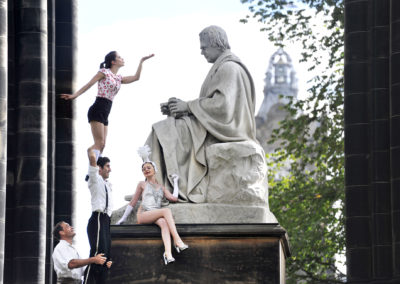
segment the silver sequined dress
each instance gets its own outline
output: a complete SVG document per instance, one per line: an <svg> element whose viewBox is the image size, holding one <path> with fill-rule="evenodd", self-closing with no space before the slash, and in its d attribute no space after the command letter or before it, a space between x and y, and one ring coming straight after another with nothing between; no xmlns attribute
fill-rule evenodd
<svg viewBox="0 0 400 284"><path fill-rule="evenodd" d="M147 182L146 181L146 185L142 195L142 201L141 206L143 210L144 211L148 211L161 208L161 203L164 196L163 190L162 189L160 185L157 189L156 187L151 184Z"/></svg>

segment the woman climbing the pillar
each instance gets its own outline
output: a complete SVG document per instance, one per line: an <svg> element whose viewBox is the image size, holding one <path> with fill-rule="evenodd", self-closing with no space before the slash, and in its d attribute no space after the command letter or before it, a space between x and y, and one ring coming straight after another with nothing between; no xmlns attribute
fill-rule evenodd
<svg viewBox="0 0 400 284"><path fill-rule="evenodd" d="M88 90L98 81L98 92L94 104L89 108L88 115L88 120L90 124L94 142L94 144L89 148L92 149L96 156L96 160L103 151L105 146L108 129L108 118L114 98L118 92L122 84L128 84L139 80L141 74L143 62L155 55L153 54L141 58L135 75L129 76L123 76L118 73L119 69L124 66L124 59L115 51L111 51L105 56L105 60L100 65L100 69L92 79L85 85L73 94L61 94L60 98L67 100L73 100Z"/></svg>
<svg viewBox="0 0 400 284"><path fill-rule="evenodd" d="M157 170L155 163L149 160L150 148L146 145L137 151L144 161L142 165L142 171L146 181L141 181L137 186L136 191L129 204L128 204L122 217L116 224L119 225L127 220L127 218L140 198L143 199L137 213L137 219L139 224L157 224L160 228L165 251L163 254L163 258L165 265L175 261L172 255L171 248L171 235L173 239L173 244L178 254L189 247L185 244L180 237L176 229L175 223L170 208L161 208L161 203L164 196L170 201L174 202L178 201L178 196L179 190L178 183L179 177L176 175L171 175L171 179L173 180L174 188L172 194L156 181L155 174Z"/></svg>

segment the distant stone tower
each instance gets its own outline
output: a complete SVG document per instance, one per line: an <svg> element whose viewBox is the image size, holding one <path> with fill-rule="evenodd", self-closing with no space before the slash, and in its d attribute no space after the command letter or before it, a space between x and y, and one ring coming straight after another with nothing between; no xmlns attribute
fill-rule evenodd
<svg viewBox="0 0 400 284"><path fill-rule="evenodd" d="M280 95L296 97L298 92L296 72L294 70L290 56L280 47L270 58L268 69L266 73L264 93L264 99L256 117L257 133L257 138L267 154L271 152L277 147L277 143L273 144L269 144L266 142L270 139L273 129L279 127L279 122L284 119L287 113L282 107L288 102L288 98L280 98Z"/></svg>

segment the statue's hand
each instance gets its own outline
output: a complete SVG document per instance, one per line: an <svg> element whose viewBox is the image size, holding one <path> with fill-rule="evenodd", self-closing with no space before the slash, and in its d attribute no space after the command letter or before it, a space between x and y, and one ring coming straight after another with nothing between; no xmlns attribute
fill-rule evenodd
<svg viewBox="0 0 400 284"><path fill-rule="evenodd" d="M168 105L168 103L161 103L160 106L161 111L163 115L167 115L167 116L171 115Z"/></svg>
<svg viewBox="0 0 400 284"><path fill-rule="evenodd" d="M179 99L175 99L175 100L172 101L172 100L168 102L169 109L172 115L176 117L178 116L179 117L189 112L188 104L186 102Z"/></svg>

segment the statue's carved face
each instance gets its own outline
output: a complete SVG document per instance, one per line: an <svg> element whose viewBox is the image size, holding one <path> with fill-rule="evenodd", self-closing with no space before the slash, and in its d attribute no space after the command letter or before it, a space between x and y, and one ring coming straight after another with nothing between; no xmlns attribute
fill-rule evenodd
<svg viewBox="0 0 400 284"><path fill-rule="evenodd" d="M223 52L221 49L214 47L212 47L208 36L206 35L201 37L200 38L200 45L201 53L206 59L209 63L214 63Z"/></svg>

